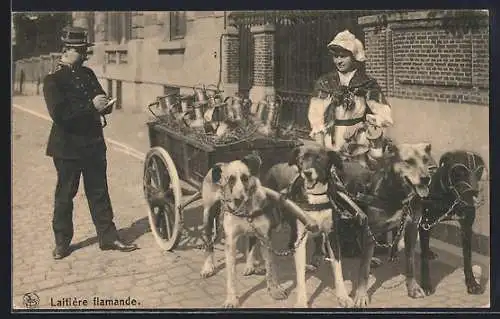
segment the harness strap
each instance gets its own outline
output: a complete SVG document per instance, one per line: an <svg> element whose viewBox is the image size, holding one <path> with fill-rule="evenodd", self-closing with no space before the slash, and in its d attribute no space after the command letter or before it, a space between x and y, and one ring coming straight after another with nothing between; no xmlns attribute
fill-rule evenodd
<svg viewBox="0 0 500 319"><path fill-rule="evenodd" d="M386 208L388 205L387 201L384 201L379 198L375 196L361 193L357 193L354 198L355 200L372 207L382 209Z"/></svg>
<svg viewBox="0 0 500 319"><path fill-rule="evenodd" d="M363 122L365 120L365 116L362 116L364 117L349 119L336 119L335 121L335 125L338 126L352 126L359 123Z"/></svg>

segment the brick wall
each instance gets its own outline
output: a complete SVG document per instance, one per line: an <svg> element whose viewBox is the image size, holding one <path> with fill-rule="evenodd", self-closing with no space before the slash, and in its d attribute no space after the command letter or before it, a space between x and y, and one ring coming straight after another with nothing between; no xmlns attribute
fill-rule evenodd
<svg viewBox="0 0 500 319"><path fill-rule="evenodd" d="M366 65L368 74L375 77L386 93L393 112L394 126L388 130L388 135L399 143L413 143L428 142L432 144L433 156L437 159L448 151L460 149L472 151L481 155L489 168L489 111L488 106L489 84L489 39L487 21L487 15L480 19L481 23L470 32L451 32L445 22L445 14L438 12L419 11L403 14L392 14L385 16L369 16L360 18L359 22L364 28L367 60ZM489 255L490 218L489 203L489 181L486 175L481 182L482 192L486 203L477 209L475 222L473 226L473 248L477 253ZM454 245L461 246L459 229L454 223L438 225L432 233L433 237Z"/></svg>
<svg viewBox="0 0 500 319"><path fill-rule="evenodd" d="M443 23L443 15L437 14L430 14L426 11L402 15L390 15L384 19L375 16L363 17L359 19L360 24L365 26L365 44L368 61L366 65L368 71L379 83L389 96L453 103L464 103L488 105L489 73L489 40L487 20L487 16L477 19L482 22L475 27L464 32L455 32Z"/></svg>
<svg viewBox="0 0 500 319"><path fill-rule="evenodd" d="M224 83L238 83L240 74L239 69L239 50L240 40L238 36L237 30L234 31L236 32L226 33L224 37L223 54L223 63L225 71L224 74Z"/></svg>

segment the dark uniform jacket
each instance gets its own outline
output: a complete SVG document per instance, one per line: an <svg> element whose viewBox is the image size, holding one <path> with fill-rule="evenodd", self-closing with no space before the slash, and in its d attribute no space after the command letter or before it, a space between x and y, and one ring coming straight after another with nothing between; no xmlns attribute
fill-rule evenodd
<svg viewBox="0 0 500 319"><path fill-rule="evenodd" d="M43 91L47 107L53 122L47 146L46 155L57 158L76 159L106 153L106 148L101 121L101 115L94 106L92 101L95 96L105 93L92 70L84 66L76 67L60 64L53 73L47 75L44 79Z"/></svg>

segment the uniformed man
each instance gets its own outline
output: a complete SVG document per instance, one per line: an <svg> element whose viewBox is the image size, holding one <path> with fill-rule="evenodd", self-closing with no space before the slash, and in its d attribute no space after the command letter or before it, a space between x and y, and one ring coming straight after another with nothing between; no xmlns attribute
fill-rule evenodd
<svg viewBox="0 0 500 319"><path fill-rule="evenodd" d="M70 246L73 235L73 200L78 191L80 176L83 176L84 188L93 222L96 228L99 245L102 250L117 250L127 252L137 249L136 245L125 244L119 239L113 219L113 211L109 196L106 172L107 167L106 150L101 117L112 112L113 107L92 70L82 65L86 59L87 49L93 44L87 43L87 32L84 28L68 27L63 30L63 54L55 70L44 78L43 87L44 96L49 113L53 121L46 152L53 160L57 173L57 184L55 192L54 212L52 225L55 237L55 248L52 255L56 259L61 259L70 254Z"/></svg>

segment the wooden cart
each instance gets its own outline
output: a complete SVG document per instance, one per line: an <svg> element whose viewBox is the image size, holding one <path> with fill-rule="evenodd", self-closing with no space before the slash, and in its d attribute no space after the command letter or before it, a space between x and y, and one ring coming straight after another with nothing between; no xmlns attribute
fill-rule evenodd
<svg viewBox="0 0 500 319"><path fill-rule="evenodd" d="M183 230L182 222L184 209L188 206L201 198L201 192L199 191L184 200L181 187L181 179L199 190L205 175L213 165L219 162L227 162L240 159L253 151L257 151L263 160L262 172L266 171L272 166L282 161L292 149L302 143L298 141L280 140L257 135L233 144L219 146L209 145L181 133L158 120L147 123L149 132L150 149L147 154L144 165L144 192L149 208L149 221L153 235L159 246L167 251L175 249ZM219 227L214 227L215 231Z"/></svg>

